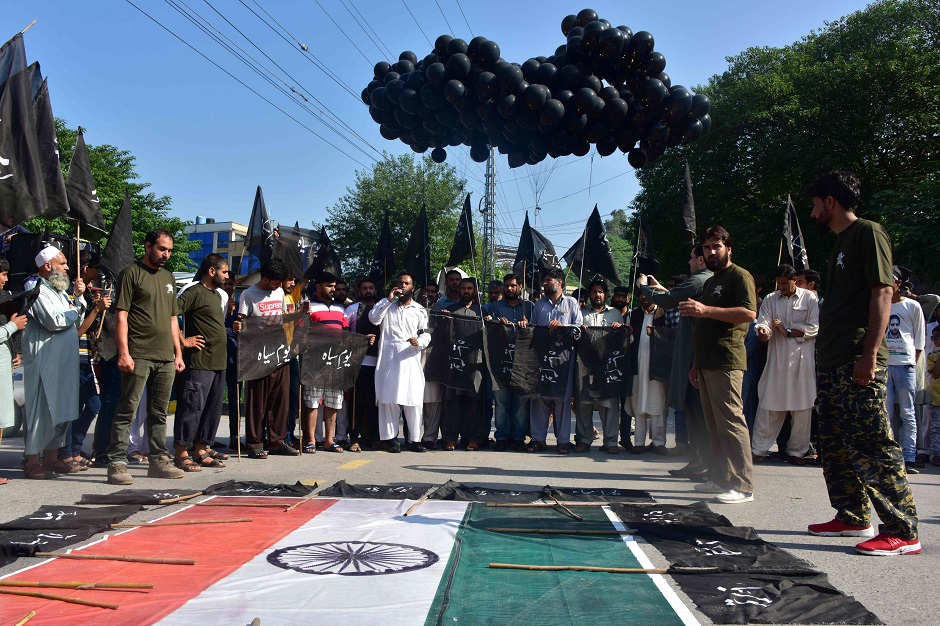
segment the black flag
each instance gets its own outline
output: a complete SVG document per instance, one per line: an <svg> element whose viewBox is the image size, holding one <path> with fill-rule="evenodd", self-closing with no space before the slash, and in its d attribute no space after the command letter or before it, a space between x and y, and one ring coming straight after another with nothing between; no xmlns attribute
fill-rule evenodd
<svg viewBox="0 0 940 626"><path fill-rule="evenodd" d="M639 223L639 235L637 248L633 260L635 274L640 274L655 275L658 271L659 263L656 259L655 247L649 231L648 223L642 221L642 218Z"/></svg>
<svg viewBox="0 0 940 626"><path fill-rule="evenodd" d="M569 380L569 376L573 376L571 359L575 358L574 351L575 336L583 330L576 327L562 327L553 329L543 326L517 328L514 357L511 376L511 389L525 397L564 398Z"/></svg>
<svg viewBox="0 0 940 626"><path fill-rule="evenodd" d="M68 214L69 209L66 188L60 162L60 153L56 134L54 118L49 95L47 80L42 78L38 62L29 66L34 75L32 81L34 92L33 105L37 136L37 143L46 193L46 209L43 215L49 219Z"/></svg>
<svg viewBox="0 0 940 626"><path fill-rule="evenodd" d="M530 226L527 211L525 218L513 267L513 273L521 279L525 284L530 286L540 284L542 275L559 266L559 261L552 243L540 233Z"/></svg>
<svg viewBox="0 0 940 626"><path fill-rule="evenodd" d="M319 239L310 249L311 256L308 268L304 274L305 279L315 280L318 275L324 272L328 272L333 274L338 277L342 276L341 266L339 257L330 240L325 228L321 228Z"/></svg>
<svg viewBox="0 0 940 626"><path fill-rule="evenodd" d="M369 340L366 335L344 331L338 328L316 323L308 324L305 355L302 361L301 382L305 387L318 389L345 390L354 385L364 358L369 347Z"/></svg>
<svg viewBox="0 0 940 626"><path fill-rule="evenodd" d="M688 161L685 162L685 173L682 190L681 202L682 232L684 241L690 245L694 243L696 238L696 220L691 175Z"/></svg>
<svg viewBox="0 0 940 626"><path fill-rule="evenodd" d="M75 220L89 225L103 232L105 227L95 183L92 172L87 149L83 136L83 131L79 129L74 152L69 166L66 186L69 208L68 217Z"/></svg>
<svg viewBox="0 0 940 626"><path fill-rule="evenodd" d="M116 217L111 229L109 237L100 261L101 267L108 273L111 280L116 280L118 276L123 270L134 262L132 211L129 191L126 188L124 202Z"/></svg>
<svg viewBox="0 0 940 626"><path fill-rule="evenodd" d="M274 249L273 256L283 261L287 268L290 276L296 279L302 276L304 272L304 267L302 250L310 244L302 233L297 221L291 229L279 228L279 237L274 239Z"/></svg>
<svg viewBox="0 0 940 626"><path fill-rule="evenodd" d="M805 244L795 207L790 196L788 194L787 206L784 217L783 242L783 248L780 262L788 264L798 271L809 269L808 255L805 248Z"/></svg>
<svg viewBox="0 0 940 626"><path fill-rule="evenodd" d="M449 388L475 392L480 392L484 370L483 325L479 318L462 317L432 312L429 317L429 328L432 338L428 348L424 369L426 381L439 383Z"/></svg>
<svg viewBox="0 0 940 626"><path fill-rule="evenodd" d="M412 276L415 287L422 287L432 282L431 273L430 244L428 221L426 207L422 205L421 213L415 224L407 246L405 257L405 270Z"/></svg>
<svg viewBox="0 0 940 626"><path fill-rule="evenodd" d="M25 48L21 34L17 34L0 49L0 231L7 230L20 223L43 213L47 207L45 186L43 179L34 117L31 78L27 70Z"/></svg>
<svg viewBox="0 0 940 626"><path fill-rule="evenodd" d="M582 235L577 241L565 254L563 258L566 262L577 274L589 280L598 274L617 285L621 284L619 273L613 258L609 242L596 204Z"/></svg>
<svg viewBox="0 0 940 626"><path fill-rule="evenodd" d="M578 379L577 390L580 401L588 403L593 401L612 399L620 397L632 376L632 370L628 353L628 345L630 341L630 334L626 325L617 328L605 327L593 327L583 328L577 340Z"/></svg>
<svg viewBox="0 0 940 626"><path fill-rule="evenodd" d="M305 327L308 317L295 313L289 319L294 321L284 320L289 316L275 315L266 316L262 315L256 316L251 315L242 319L242 329L239 333L238 350L237 377L240 382L264 378L306 351L306 341L307 335Z"/></svg>
<svg viewBox="0 0 940 626"><path fill-rule="evenodd" d="M389 212L387 208L386 210L381 231L376 247L370 271L369 277L375 285L381 285L380 292L384 289L394 272L394 256L391 230L389 220Z"/></svg>
<svg viewBox="0 0 940 626"><path fill-rule="evenodd" d="M274 241L274 231L275 224L269 219L260 185L256 188L256 194L242 253L234 270L236 274L241 272L244 259L246 255L254 256L259 262L259 266L265 264L273 257ZM246 272L256 269L249 258L248 265L245 269Z"/></svg>
<svg viewBox="0 0 940 626"><path fill-rule="evenodd" d="M458 223L455 235L454 242L447 266L452 267L457 266L464 261L473 257L475 246L470 198L469 192L465 199L464 205Z"/></svg>

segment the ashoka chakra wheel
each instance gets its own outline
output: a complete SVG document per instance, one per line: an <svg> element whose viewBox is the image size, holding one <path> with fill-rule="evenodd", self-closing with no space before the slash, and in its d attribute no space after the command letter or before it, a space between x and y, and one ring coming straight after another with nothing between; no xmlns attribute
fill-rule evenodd
<svg viewBox="0 0 940 626"><path fill-rule="evenodd" d="M360 576L390 574L426 568L439 561L438 555L426 549L399 544L372 542L350 541L346 542L327 542L307 544L276 550L268 555L268 561L275 566L309 574L336 574L346 576Z"/></svg>

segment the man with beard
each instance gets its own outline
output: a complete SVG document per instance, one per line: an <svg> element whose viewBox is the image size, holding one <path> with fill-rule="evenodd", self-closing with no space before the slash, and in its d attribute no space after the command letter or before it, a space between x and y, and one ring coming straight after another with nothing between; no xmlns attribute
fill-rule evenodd
<svg viewBox="0 0 940 626"><path fill-rule="evenodd" d="M116 341L118 354L118 368L121 372L121 394L112 424L112 434L108 454L109 460L108 483L128 486L134 482L127 468L127 452L129 432L145 387L147 391L147 433L150 451L148 476L156 478L181 478L185 473L172 465L172 458L166 446L166 414L175 374L185 369L179 331L173 274L163 268L173 252L173 238L165 229L155 229L146 234L144 245L145 255L134 264L123 270L118 278Z"/></svg>
<svg viewBox="0 0 940 626"><path fill-rule="evenodd" d="M699 392L690 382L689 373L693 366L693 340L695 317L680 317L676 339L673 345L673 355L667 394L667 405L685 411L689 435L689 462L685 467L668 471L672 475L695 480L701 478L707 471L710 454L710 437L704 418ZM689 263L690 274L684 281L666 291L654 277L641 274L636 281L642 294L650 301L666 309L676 308L684 300L697 298L701 295L705 281L712 276L712 272L707 268L702 243L693 246L690 252Z"/></svg>
<svg viewBox="0 0 940 626"><path fill-rule="evenodd" d="M601 450L610 454L619 454L617 442L619 431L619 420L617 399L599 401L578 401L576 405L576 443L574 451L581 453L589 452L594 437L593 414L595 410L599 413L603 434L603 444ZM587 327L605 327L618 328L623 326L623 318L620 312L606 304L608 286L604 280L595 280L588 287L590 306L582 309L583 324Z"/></svg>
<svg viewBox="0 0 940 626"><path fill-rule="evenodd" d="M338 277L336 283L333 301L344 309L351 304L349 297L349 289L347 281L343 277Z"/></svg>
<svg viewBox="0 0 940 626"><path fill-rule="evenodd" d="M459 436L468 451L477 451L487 439L489 434L480 400L483 389L483 366L470 365L475 369L472 373L473 390L455 389L447 389L445 404L448 410L444 412L441 422L441 431L446 450L454 450ZM461 334L470 334L482 330L482 313L476 279L468 277L461 280L459 284L460 302L448 306L446 311L454 317L455 331Z"/></svg>
<svg viewBox="0 0 940 626"><path fill-rule="evenodd" d="M418 302L427 309L431 309L438 300L438 286L432 282L420 288Z"/></svg>
<svg viewBox="0 0 940 626"><path fill-rule="evenodd" d="M351 437L350 452L361 452L362 447L370 447L379 441L378 428L378 411L375 399L375 372L379 347L376 341L380 328L368 320L368 314L374 305L377 296L375 283L369 278L362 276L356 282L357 301L346 308L345 313L349 321L350 331L368 336L369 345L357 378L353 392Z"/></svg>
<svg viewBox="0 0 940 626"><path fill-rule="evenodd" d="M494 391L495 407L495 432L496 444L493 450L504 451L512 444L513 450L525 451L525 439L529 430L530 410L530 400L507 388ZM503 298L490 305L490 317L504 324L510 324L524 329L532 317L533 305L531 301L524 301L521 297L522 288L516 275L508 274L503 277Z"/></svg>
<svg viewBox="0 0 940 626"><path fill-rule="evenodd" d="M303 453L314 453L316 448L315 431L318 419L318 409L322 404L322 422L324 426L324 450L341 453L344 448L335 442L334 435L346 440L348 424L337 424L337 411L343 407L344 389L305 388L303 389L304 415L302 426ZM317 278L315 288L315 296L310 300L309 313L311 321L339 330L349 330L349 324L344 307L334 300L337 277L330 272L323 272Z"/></svg>
<svg viewBox="0 0 940 626"><path fill-rule="evenodd" d="M200 282L184 291L178 298L179 311L184 320L183 357L186 368L176 376L177 409L174 424L175 466L187 472L200 471L202 467L223 467L228 456L214 451L210 447L220 422L225 386L225 375L227 356L225 318L227 302L223 301L223 285L228 276L228 263L222 256L213 253L206 256L199 269ZM194 457L188 455L191 447Z"/></svg>
<svg viewBox="0 0 940 626"><path fill-rule="evenodd" d="M810 184L807 195L813 199L812 217L820 228L834 231L837 240L830 257L826 301L820 312L820 326L816 344L816 375L820 452L831 505L838 512L832 521L807 526L810 535L871 537L870 509L873 505L882 522L877 536L855 546L860 554L885 556L921 553L922 548L917 536L917 514L913 495L909 487L901 446L892 438L885 404L888 357L886 334L894 284L889 237L881 225L855 216L861 197L861 180L851 172L834 170Z"/></svg>
<svg viewBox="0 0 940 626"><path fill-rule="evenodd" d="M78 328L86 312L84 297L85 284L79 277L72 288L75 298L74 305L66 292L70 285L66 257L58 248L49 245L36 255L35 262L39 269L40 289L39 295L26 313L28 321L22 340L25 390L25 477L31 479L50 479L54 473L65 474L79 471L79 466L66 463L58 459L58 449L64 445L69 422L78 417L79 401L79 353Z"/></svg>
<svg viewBox="0 0 940 626"><path fill-rule="evenodd" d="M550 398L535 398L531 400L530 423L531 439L527 448L528 452L545 452L549 418L554 415L553 422L558 454L570 453L571 405L573 376L575 361L572 354L569 364L569 375L564 397ZM543 281L544 297L534 304L532 324L538 326L545 326L551 329L560 328L564 326L580 326L583 322L580 307L575 299L563 294L564 274L560 269L553 269L547 273Z"/></svg>
<svg viewBox="0 0 940 626"><path fill-rule="evenodd" d="M459 288L462 277L460 271L453 269L445 273L445 288L446 292L444 296L439 297L437 301L433 304L432 310L441 311L454 304L459 303L460 299Z"/></svg>
<svg viewBox="0 0 940 626"><path fill-rule="evenodd" d="M379 409L379 427L382 446L390 452L400 452L400 446L397 440L400 415L403 411L409 429L410 449L415 452L426 452L421 440L422 411L424 399L424 375L421 362L421 352L429 345L431 338L428 328L428 311L412 299L414 291L412 276L402 273L393 289L369 311L368 318L371 323L380 327L378 362L375 375L376 397Z"/></svg>
<svg viewBox="0 0 940 626"><path fill-rule="evenodd" d="M720 226L711 226L704 232L702 242L707 268L714 273L703 285L703 291L698 300L688 299L679 304L680 315L697 318L693 336L694 364L689 376L690 382L700 390L705 420L711 439L712 456L709 481L694 487L698 492L717 494L715 500L723 504L753 502L752 463L748 428L744 417L741 391L744 371L747 367L744 340L749 325L756 317L757 304L754 282L749 272L731 263L732 248L730 232Z"/></svg>

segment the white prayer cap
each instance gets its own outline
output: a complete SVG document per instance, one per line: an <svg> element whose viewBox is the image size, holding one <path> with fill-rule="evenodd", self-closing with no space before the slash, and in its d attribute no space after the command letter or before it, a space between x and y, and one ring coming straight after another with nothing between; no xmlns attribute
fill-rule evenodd
<svg viewBox="0 0 940 626"><path fill-rule="evenodd" d="M52 245L48 245L40 251L36 256L34 261L38 269L53 259L61 253L60 249Z"/></svg>

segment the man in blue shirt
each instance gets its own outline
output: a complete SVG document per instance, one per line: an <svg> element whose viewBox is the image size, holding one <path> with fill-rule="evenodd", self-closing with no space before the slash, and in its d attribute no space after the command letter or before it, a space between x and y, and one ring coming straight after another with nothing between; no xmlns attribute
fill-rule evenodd
<svg viewBox="0 0 940 626"><path fill-rule="evenodd" d="M564 398L533 398L531 402L531 440L526 451L533 452L545 451L549 418L554 408L554 427L557 443L558 454L568 454L570 450L572 385L574 360L573 355L569 365L569 376ZM544 297L535 303L531 323L537 326L545 326L551 329L567 326L580 326L583 321L578 301L571 297L563 294L564 274L560 269L554 269L547 273L543 281Z"/></svg>

